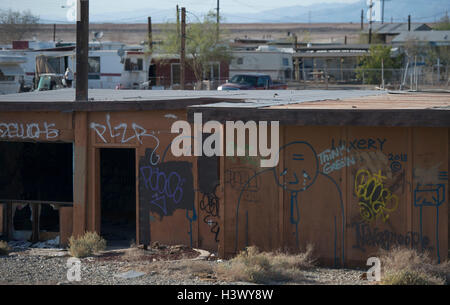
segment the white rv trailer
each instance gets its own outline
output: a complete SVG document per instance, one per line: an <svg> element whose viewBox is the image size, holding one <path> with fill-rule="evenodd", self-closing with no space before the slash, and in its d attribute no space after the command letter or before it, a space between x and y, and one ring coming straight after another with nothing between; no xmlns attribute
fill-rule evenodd
<svg viewBox="0 0 450 305"><path fill-rule="evenodd" d="M293 78L293 65L292 52L288 52L287 50L281 49L271 46L259 46L256 50L248 51L233 51L232 54L233 58L230 64L229 74L230 78L237 74L248 73L260 73L269 74L273 80L279 80L284 82Z"/></svg>
<svg viewBox="0 0 450 305"><path fill-rule="evenodd" d="M121 52L116 50L98 50L98 51L89 51L89 88L112 89L116 88L125 89L138 89L140 84L148 80L148 70L150 65L151 56L141 51L125 51Z"/></svg>
<svg viewBox="0 0 450 305"><path fill-rule="evenodd" d="M21 82L23 82L24 71L21 65L26 62L26 58L22 56L4 55L0 55L0 94L7 94L16 93L20 92Z"/></svg>
<svg viewBox="0 0 450 305"><path fill-rule="evenodd" d="M145 53L141 51L111 50L94 50L89 52L89 89L95 89L99 88L108 89L112 89L116 88L127 89L139 88L140 84L148 80L148 73L151 57ZM20 64L23 70L22 74L26 86L33 86L33 82L36 72L36 57L42 55L46 56L54 73L60 74L64 74L66 68L70 68L76 74L76 54L74 50L70 51L47 50L43 51L35 50L1 50L0 55L5 56L20 56L25 60ZM76 86L75 81L73 86Z"/></svg>

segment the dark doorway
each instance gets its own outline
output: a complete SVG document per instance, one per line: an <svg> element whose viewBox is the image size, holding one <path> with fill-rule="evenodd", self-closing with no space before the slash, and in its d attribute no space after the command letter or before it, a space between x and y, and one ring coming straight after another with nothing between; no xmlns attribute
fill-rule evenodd
<svg viewBox="0 0 450 305"><path fill-rule="evenodd" d="M149 82L151 86L157 85L156 80L157 75L156 74L156 66L155 64L151 64L149 67Z"/></svg>
<svg viewBox="0 0 450 305"><path fill-rule="evenodd" d="M113 246L129 246L136 238L136 196L135 149L116 149L104 148L100 150L100 160L101 218L101 235L108 241L108 245Z"/></svg>

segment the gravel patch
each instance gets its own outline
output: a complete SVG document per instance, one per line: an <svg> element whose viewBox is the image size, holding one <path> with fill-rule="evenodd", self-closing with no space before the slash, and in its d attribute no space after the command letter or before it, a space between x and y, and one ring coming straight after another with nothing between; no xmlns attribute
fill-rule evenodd
<svg viewBox="0 0 450 305"><path fill-rule="evenodd" d="M14 251L7 256L0 256L0 285L22 284L29 285L37 284L46 285L71 284L86 285L217 285L252 284L239 282L228 282L217 278L214 271L216 266L227 262L212 256L207 259L200 260L193 255L192 249L186 251L188 257L184 258L180 253L175 254L182 259L170 260L165 259L164 255L156 255L154 251L146 257L135 248L131 254L124 250L110 251L98 256L80 259L81 265L81 282L68 282L67 277L68 268L66 263L70 257L67 251L59 249L22 249L18 251ZM362 280L361 276L364 271L351 269L337 269L317 267L303 272L305 280L299 283L307 285L360 285L371 284L366 280ZM119 277L124 274L140 275L129 277L125 276Z"/></svg>

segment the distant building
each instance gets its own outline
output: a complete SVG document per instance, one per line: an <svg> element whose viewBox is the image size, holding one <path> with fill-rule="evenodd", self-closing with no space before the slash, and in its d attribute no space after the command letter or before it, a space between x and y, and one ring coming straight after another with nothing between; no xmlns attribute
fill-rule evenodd
<svg viewBox="0 0 450 305"><path fill-rule="evenodd" d="M149 83L149 87L155 88L174 89L180 87L180 56L177 54L153 54L151 64L150 64L148 77ZM215 61L210 63L208 67L204 73L201 81L208 81L208 85L204 89L214 89L222 83L223 83L229 78L229 68L228 63ZM189 64L187 63L185 73L185 89L192 89L197 88L196 84L197 80L193 71ZM192 59L187 55L186 61L188 62Z"/></svg>
<svg viewBox="0 0 450 305"><path fill-rule="evenodd" d="M392 40L392 44L395 45L404 44L413 41L419 44L435 46L437 47L450 45L450 31L425 31L427 32L420 31L415 32L404 32L400 34Z"/></svg>
<svg viewBox="0 0 450 305"><path fill-rule="evenodd" d="M430 31L433 29L425 23L411 23L409 29L408 23L386 23L382 24L378 23L372 23L372 32L373 38L377 38L384 43L390 43L398 35L404 32L415 32L426 31ZM367 28L363 31L363 35L369 35L369 29Z"/></svg>
<svg viewBox="0 0 450 305"><path fill-rule="evenodd" d="M300 80L321 80L327 75L332 81L345 82L350 82L356 79L355 70L358 64L359 57L367 55L369 51L369 45L365 44L357 45L333 45L310 45L306 47L299 47L293 57L294 59L295 79Z"/></svg>

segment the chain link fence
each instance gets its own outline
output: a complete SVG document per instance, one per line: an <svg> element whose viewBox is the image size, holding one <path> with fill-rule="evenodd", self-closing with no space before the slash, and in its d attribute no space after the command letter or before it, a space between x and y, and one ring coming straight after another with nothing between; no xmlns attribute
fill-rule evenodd
<svg viewBox="0 0 450 305"><path fill-rule="evenodd" d="M413 65L400 69L331 69L324 70L310 69L300 70L299 82L309 84L330 84L343 85L347 84L360 85L373 85L388 89L403 90L411 90L430 89L434 88L439 89L448 89L450 77L449 70L447 66L434 67Z"/></svg>

